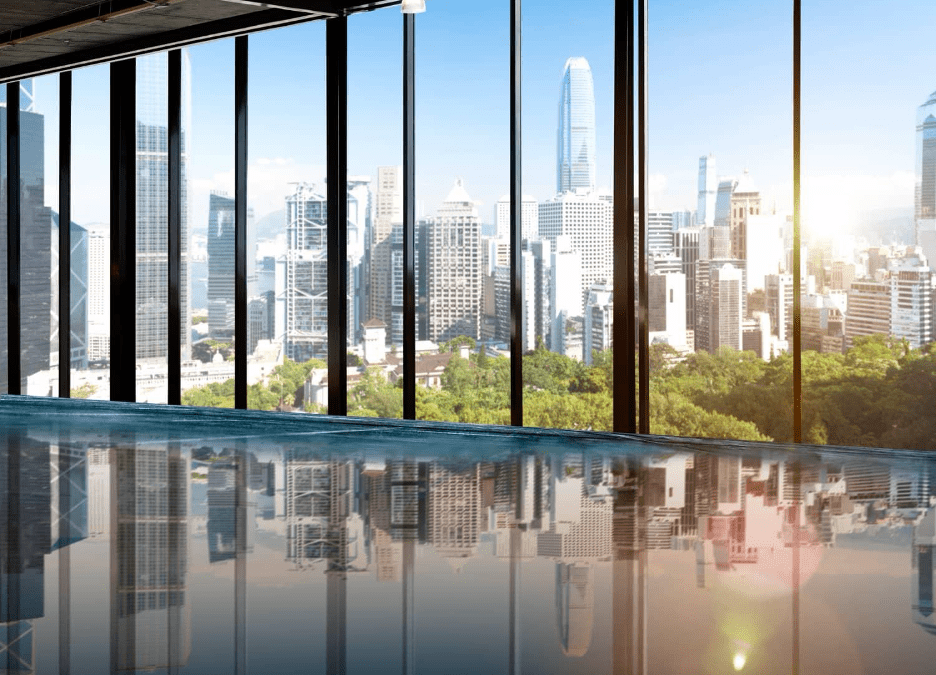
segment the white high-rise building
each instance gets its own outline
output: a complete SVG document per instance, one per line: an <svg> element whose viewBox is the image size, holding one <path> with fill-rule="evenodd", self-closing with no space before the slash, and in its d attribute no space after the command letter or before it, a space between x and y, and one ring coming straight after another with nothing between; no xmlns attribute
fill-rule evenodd
<svg viewBox="0 0 936 675"><path fill-rule="evenodd" d="M767 275L784 273L785 262L784 233L788 218L780 215L748 215L745 234L746 242L745 246L747 255L748 291L766 288L765 279Z"/></svg>
<svg viewBox="0 0 936 675"><path fill-rule="evenodd" d="M103 223L93 223L86 226L88 241L88 361L105 361L109 359L110 317L110 227Z"/></svg>
<svg viewBox="0 0 936 675"><path fill-rule="evenodd" d="M767 312L770 317L771 333L782 340L787 340L792 336L793 306L793 276L789 274L772 274L765 277L765 300Z"/></svg>
<svg viewBox="0 0 936 675"><path fill-rule="evenodd" d="M521 239L530 240L537 238L539 233L538 222L538 201L530 195L524 195L522 200L521 219ZM495 219L496 227L496 238L503 240L509 240L510 232L510 218L511 204L509 195L503 195L496 205Z"/></svg>
<svg viewBox="0 0 936 675"><path fill-rule="evenodd" d="M475 204L466 191L461 179L456 179L455 184L434 218L430 218L428 227L429 319L429 339L435 341L447 341L462 335L477 339L480 334L482 306L481 224Z"/></svg>
<svg viewBox="0 0 936 675"><path fill-rule="evenodd" d="M650 212L648 215L648 235L647 237L649 253L671 253L674 247L673 228L673 212Z"/></svg>
<svg viewBox="0 0 936 675"><path fill-rule="evenodd" d="M559 109L557 153L557 192L561 193L577 189L594 190L596 183L596 160L595 101L592 73L587 58L573 57L568 59L565 65Z"/></svg>
<svg viewBox="0 0 936 675"><path fill-rule="evenodd" d="M912 348L918 348L934 341L934 301L936 294L934 287L934 276L930 267L926 266L925 261L917 257L899 259L892 262L890 268L891 334L898 339L906 339Z"/></svg>
<svg viewBox="0 0 936 675"><path fill-rule="evenodd" d="M327 355L328 337L327 304L328 280L327 257L327 199L313 185L302 183L296 185L294 193L286 197L286 211L287 245L283 291L285 303L285 356L297 362L303 362L313 358L322 358Z"/></svg>
<svg viewBox="0 0 936 675"><path fill-rule="evenodd" d="M586 364L591 364L595 352L603 351L612 347L613 327L613 286L605 280L593 284L590 288L585 310L584 323L583 359Z"/></svg>
<svg viewBox="0 0 936 675"><path fill-rule="evenodd" d="M541 238L546 239L555 246L559 236L569 236L572 250L580 254L582 288L587 289L598 280L612 278L613 244L613 201L611 195L596 193L567 192L539 204L539 233Z"/></svg>
<svg viewBox="0 0 936 675"><path fill-rule="evenodd" d="M742 327L743 313L742 304L744 289L742 270L728 263L713 272L711 293L712 303L710 314L709 350L714 353L721 347L727 346L739 351L742 347Z"/></svg>
<svg viewBox="0 0 936 675"><path fill-rule="evenodd" d="M555 249L552 255L552 276L550 284L550 314L551 318L550 339L550 351L565 354L566 321L571 318L583 315L583 304L581 258L580 254L572 250L571 240L567 235L556 237Z"/></svg>
<svg viewBox="0 0 936 675"><path fill-rule="evenodd" d="M686 288L685 275L680 272L648 275L649 312L649 329L651 342L664 342L679 350L687 350L686 301L685 294Z"/></svg>

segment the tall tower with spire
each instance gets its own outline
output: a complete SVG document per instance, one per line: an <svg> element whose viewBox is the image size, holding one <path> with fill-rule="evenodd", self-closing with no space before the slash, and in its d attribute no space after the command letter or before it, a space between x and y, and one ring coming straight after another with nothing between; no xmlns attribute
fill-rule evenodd
<svg viewBox="0 0 936 675"><path fill-rule="evenodd" d="M593 78L589 63L584 57L571 57L565 64L559 108L557 155L557 194L578 189L595 190L596 160L595 102Z"/></svg>

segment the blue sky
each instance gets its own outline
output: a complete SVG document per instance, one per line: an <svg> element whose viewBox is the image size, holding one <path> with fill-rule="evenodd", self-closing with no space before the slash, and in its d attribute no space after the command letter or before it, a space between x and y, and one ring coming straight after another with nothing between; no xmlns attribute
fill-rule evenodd
<svg viewBox="0 0 936 675"><path fill-rule="evenodd" d="M791 202L792 17L789 2L726 3L673 0L650 3L650 168L654 208L693 208L698 156L714 151L719 175L737 175L747 168L767 199L786 212ZM803 143L804 207L816 226L841 227L829 222L868 208L912 207L915 109L936 86L936 53L930 46L936 10L931 3L913 0L897 6L878 0L855 0L846 9L831 0L805 0L803 47ZM459 175L489 220L496 200L507 191L509 163L508 1L504 0L428 0L428 12L417 17L417 195L431 214ZM316 23L251 36L250 85L250 196L258 216L280 207L290 180L321 180L325 161L325 25ZM524 1L523 120L524 191L543 200L554 191L557 105L564 62L570 55L588 58L595 78L599 185L611 185L613 90L613 0L584 3L528 0ZM401 16L396 8L350 18L349 161L351 173L376 176L376 166L401 163ZM233 183L233 41L225 40L192 48L192 154L189 162L194 225L205 222L208 189L230 189ZM75 220L107 220L107 67L96 67L75 73ZM57 107L53 77L37 82L37 108L54 119ZM54 123L47 123L47 171L54 176Z"/></svg>

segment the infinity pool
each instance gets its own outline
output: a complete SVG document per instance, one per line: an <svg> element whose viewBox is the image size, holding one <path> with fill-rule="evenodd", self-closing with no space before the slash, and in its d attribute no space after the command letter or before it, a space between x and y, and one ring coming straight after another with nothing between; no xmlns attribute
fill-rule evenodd
<svg viewBox="0 0 936 675"><path fill-rule="evenodd" d="M326 673L515 674L932 673L936 660L936 619L933 582L936 541L936 461L927 454L663 439L360 420L2 397L0 407L0 673Z"/></svg>

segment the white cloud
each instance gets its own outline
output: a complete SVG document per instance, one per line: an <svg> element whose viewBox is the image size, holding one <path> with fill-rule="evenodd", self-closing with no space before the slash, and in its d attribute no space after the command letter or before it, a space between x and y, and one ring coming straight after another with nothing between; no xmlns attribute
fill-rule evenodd
<svg viewBox="0 0 936 675"><path fill-rule="evenodd" d="M269 213L283 209L285 198L291 191L291 183L302 182L316 183L324 192L325 167L318 165L300 164L290 159L278 158L257 158L248 164L248 207L253 209L258 219ZM192 178L189 183L193 225L197 227L203 227L207 224L209 195L214 189L234 195L234 172L233 169L206 178Z"/></svg>

